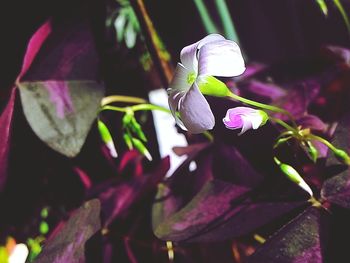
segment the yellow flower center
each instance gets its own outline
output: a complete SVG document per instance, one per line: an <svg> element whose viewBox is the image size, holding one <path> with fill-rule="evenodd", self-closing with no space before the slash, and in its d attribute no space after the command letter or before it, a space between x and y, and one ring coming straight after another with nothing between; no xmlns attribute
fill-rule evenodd
<svg viewBox="0 0 350 263"><path fill-rule="evenodd" d="M196 73L189 73L187 77L187 80L188 84L192 85L194 82L197 76Z"/></svg>

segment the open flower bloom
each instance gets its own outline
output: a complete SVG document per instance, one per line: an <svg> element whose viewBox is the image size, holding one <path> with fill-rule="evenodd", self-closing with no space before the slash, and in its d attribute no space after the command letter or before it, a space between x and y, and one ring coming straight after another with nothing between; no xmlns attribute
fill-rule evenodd
<svg viewBox="0 0 350 263"><path fill-rule="evenodd" d="M265 124L268 119L268 117L267 113L261 110L258 110L247 107L234 107L236 108L229 109L226 114L225 118L223 119L224 125L225 123L226 128L233 129L242 129L240 133L237 135L240 135L250 129L257 129L261 126Z"/></svg>
<svg viewBox="0 0 350 263"><path fill-rule="evenodd" d="M213 128L215 124L215 119L208 103L201 92L201 86L207 90L208 88L212 91L206 94L221 96L222 92L215 93L216 85L219 81L211 76L230 77L237 76L243 73L245 69L244 61L240 49L236 43L226 39L220 35L216 34L211 34L199 41L182 49L180 56L181 63L178 62L173 79L170 84L168 91L169 97L169 105L178 125L183 129L193 133L199 133ZM180 118L175 114L179 110ZM225 87L225 93L227 88Z"/></svg>

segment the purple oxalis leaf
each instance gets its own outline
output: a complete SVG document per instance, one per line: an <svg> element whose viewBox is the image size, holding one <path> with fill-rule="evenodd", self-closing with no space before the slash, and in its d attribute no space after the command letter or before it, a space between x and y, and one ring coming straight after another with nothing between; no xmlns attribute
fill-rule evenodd
<svg viewBox="0 0 350 263"><path fill-rule="evenodd" d="M68 18L64 24L59 24L49 21L44 24L33 36L29 43L21 72L16 83L19 88L24 112L30 125L39 138L55 150L69 157L73 157L79 153L93 122L96 117L104 91L103 85L98 80L98 55L94 43L94 39L87 21Z"/></svg>
<svg viewBox="0 0 350 263"><path fill-rule="evenodd" d="M320 84L313 80L308 80L301 83L295 85L296 86L288 90L287 94L273 103L278 106L287 110L297 119L305 115L310 104L314 100L318 94L320 90ZM286 117L280 114L275 115L281 118L285 118Z"/></svg>
<svg viewBox="0 0 350 263"><path fill-rule="evenodd" d="M16 88L13 88L9 99L8 103L4 109L0 117L0 138L1 136L0 145L0 191L2 191L6 182L7 174L7 164L10 145L11 131L12 123L16 97Z"/></svg>
<svg viewBox="0 0 350 263"><path fill-rule="evenodd" d="M340 174L337 175L325 181L322 188L321 192L321 196L326 200L333 203L337 204L346 208L350 208L350 171L348 167L340 165L339 161L336 159L331 152L326 164L331 168L341 170ZM347 114L339 123L334 134L334 138L332 142L335 146L344 150L349 154L350 148L349 132L350 128L350 114Z"/></svg>
<svg viewBox="0 0 350 263"><path fill-rule="evenodd" d="M100 203L96 198L87 202L71 215L67 222L58 226L58 230L54 231L54 235L47 240L42 252L35 261L36 263L45 262L59 263L66 262L77 262L75 263L85 262L85 243L101 228L100 217Z"/></svg>
<svg viewBox="0 0 350 263"><path fill-rule="evenodd" d="M260 100L263 98L267 98L271 101L275 101L281 98L286 95L287 92L283 89L275 84L270 83L266 83L255 80L252 80L243 85L243 92L246 92L251 93Z"/></svg>
<svg viewBox="0 0 350 263"><path fill-rule="evenodd" d="M192 173L181 173L186 170L185 165L160 187L155 201L153 205L153 229L156 236L162 240L183 241L210 241L227 239L245 234L279 216L306 203L302 201L288 201L268 200L251 191L258 186L263 179L238 152L235 148L223 145L219 147L206 149L200 153L193 159L197 164L197 170Z"/></svg>
<svg viewBox="0 0 350 263"><path fill-rule="evenodd" d="M319 263L326 262L324 258L325 251L324 249L325 233L328 229L328 214L322 210L314 207L310 207L285 226L263 244L253 255L248 258L247 262L252 263L273 263L277 262L282 263L302 263L306 262Z"/></svg>
<svg viewBox="0 0 350 263"><path fill-rule="evenodd" d="M157 185L164 177L170 166L170 162L168 157L163 159L159 165L149 174L145 174L133 176L133 177L124 179L115 184L114 183L110 184L107 188L100 193L98 198L100 199L105 220L103 224L106 227L110 225L116 218L124 216L133 205L137 202L144 196L152 191L155 191Z"/></svg>

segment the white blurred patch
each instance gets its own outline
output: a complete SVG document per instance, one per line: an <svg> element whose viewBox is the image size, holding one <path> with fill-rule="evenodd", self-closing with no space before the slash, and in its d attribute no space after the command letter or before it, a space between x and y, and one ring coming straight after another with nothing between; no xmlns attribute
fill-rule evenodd
<svg viewBox="0 0 350 263"><path fill-rule="evenodd" d="M170 155L170 168L166 176L169 177L180 165L186 158L188 156L183 156L179 157L173 153L172 149L175 146L186 146L188 145L184 135L177 133L175 126L175 121L173 116L169 113L158 111L152 111L154 122L156 132L158 141L160 154L162 158ZM167 93L165 89L157 89L159 90L154 90L149 93L149 99L151 103L157 105L169 108L168 103L168 97Z"/></svg>
<svg viewBox="0 0 350 263"><path fill-rule="evenodd" d="M29 253L29 251L26 245L24 244L17 244L14 248L10 256L9 255L8 263L25 263Z"/></svg>
<svg viewBox="0 0 350 263"><path fill-rule="evenodd" d="M196 170L197 168L196 162L195 161L191 161L189 165L189 171L192 172Z"/></svg>

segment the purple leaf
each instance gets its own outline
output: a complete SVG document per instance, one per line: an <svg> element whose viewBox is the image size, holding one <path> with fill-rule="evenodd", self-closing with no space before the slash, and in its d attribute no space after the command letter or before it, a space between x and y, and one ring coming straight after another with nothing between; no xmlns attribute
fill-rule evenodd
<svg viewBox="0 0 350 263"><path fill-rule="evenodd" d="M245 234L281 215L299 206L303 205L304 201L280 201L276 198L267 199L253 190L260 184L263 178L254 170L235 148L222 145L203 150L194 160L198 167L196 171L191 173L186 172L186 166L181 166L177 172L160 188L153 206L153 229L156 236L162 240L183 241L214 241L227 239Z"/></svg>
<svg viewBox="0 0 350 263"><path fill-rule="evenodd" d="M17 92L16 88L13 88L8 103L4 109L0 117L0 138L1 136L0 145L0 191L2 191L6 182L7 174L7 167L8 157L10 145L11 131L13 119L14 107L15 107L16 93Z"/></svg>
<svg viewBox="0 0 350 263"><path fill-rule="evenodd" d="M262 263L260 262L269 263L301 263L308 262L319 263L326 262L324 258L324 248L323 243L325 239L323 235L328 228L327 215L324 211L314 207L309 207L307 210L289 223L280 230L263 244L253 255L248 258L247 262L252 263Z"/></svg>
<svg viewBox="0 0 350 263"><path fill-rule="evenodd" d="M239 80L244 80L252 77L266 70L267 66L263 64L257 63L251 63L247 65L246 64L246 69L243 74L237 77L235 77Z"/></svg>
<svg viewBox="0 0 350 263"><path fill-rule="evenodd" d="M254 80L253 80L248 82L248 83L244 85L244 92L248 91L246 92L252 93L260 98L267 98L272 101L274 101L286 95L286 91L280 87L274 84L270 83L266 83Z"/></svg>
<svg viewBox="0 0 350 263"><path fill-rule="evenodd" d="M155 190L157 185L164 177L170 166L169 158L164 158L161 162L156 168L153 173L140 175L127 179L123 180L117 184L113 184L108 186L103 192L99 194L99 198L101 202L105 220L103 225L106 227L112 223L117 217L121 217L125 215L132 206L146 195Z"/></svg>
<svg viewBox="0 0 350 263"><path fill-rule="evenodd" d="M103 85L98 82L98 57L92 34L87 21L78 21L68 18L64 24L55 24L48 21L35 33L29 43L24 59L22 70L17 80L25 115L30 125L38 137L55 150L69 157L74 157L79 153L93 122L96 117L104 91Z"/></svg>
<svg viewBox="0 0 350 263"><path fill-rule="evenodd" d="M25 82L19 83L20 93L23 106L23 110L28 121L34 131L39 137L43 141L55 150L67 156L72 157L76 156L79 152L84 142L97 113L102 95L103 86L93 81L47 81L43 82Z"/></svg>
<svg viewBox="0 0 350 263"><path fill-rule="evenodd" d="M298 84L292 88L288 90L287 94L283 97L275 102L276 105L287 110L296 118L304 116L307 112L307 110L311 102L315 99L319 92L320 88L320 84L313 80L309 80ZM281 115L277 114L275 115L284 118L286 117Z"/></svg>
<svg viewBox="0 0 350 263"><path fill-rule="evenodd" d="M297 124L302 126L302 128L309 128L312 130L320 131L321 132L325 131L327 127L325 123L318 117L314 115L308 115L310 114L298 118L297 123Z"/></svg>
<svg viewBox="0 0 350 263"><path fill-rule="evenodd" d="M322 188L321 192L321 196L328 201L337 204L346 208L350 208L350 171L348 167L340 165L339 161L338 161L331 152L327 162L330 171L331 169L340 171L341 173L325 181ZM334 138L332 142L335 146L344 150L349 154L350 150L349 129L350 131L350 114L349 114L340 121L338 125L334 134Z"/></svg>
<svg viewBox="0 0 350 263"><path fill-rule="evenodd" d="M49 238L44 247L43 250L36 260L35 263L46 262L58 263L67 262L85 262L85 246L87 241L101 228L100 217L100 203L96 198L87 202L71 215L67 222L58 226L53 236Z"/></svg>
<svg viewBox="0 0 350 263"><path fill-rule="evenodd" d="M323 185L321 193L322 198L330 202L341 206L346 208L350 208L350 170L348 169L344 171L338 175L327 180Z"/></svg>

